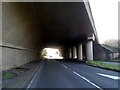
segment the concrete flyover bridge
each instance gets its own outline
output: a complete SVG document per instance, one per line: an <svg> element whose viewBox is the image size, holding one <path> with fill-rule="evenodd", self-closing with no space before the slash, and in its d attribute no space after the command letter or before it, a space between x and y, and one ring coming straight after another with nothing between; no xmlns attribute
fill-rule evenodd
<svg viewBox="0 0 120 90"><path fill-rule="evenodd" d="M93 60L93 41L98 42L97 34L96 31L91 11L90 7L89 2L83 2L85 1L81 2L2 2L2 41L0 45L1 48L2 46L2 70L7 70L14 67L20 66L29 62L33 60L39 59L41 51L46 47L56 47L60 49L62 53L65 58L76 58L80 60L86 59L87 60Z"/></svg>

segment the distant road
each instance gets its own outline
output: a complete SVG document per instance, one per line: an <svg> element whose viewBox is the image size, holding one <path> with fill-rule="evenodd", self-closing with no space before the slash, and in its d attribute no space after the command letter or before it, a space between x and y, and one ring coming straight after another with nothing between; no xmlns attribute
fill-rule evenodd
<svg viewBox="0 0 120 90"><path fill-rule="evenodd" d="M28 83L27 88L96 88L98 90L104 90L104 88L117 88L113 90L118 90L118 82L120 79L118 76L120 73L108 70L106 70L89 66L83 63L77 62L65 62L53 60L47 60L39 69L38 71L30 82Z"/></svg>

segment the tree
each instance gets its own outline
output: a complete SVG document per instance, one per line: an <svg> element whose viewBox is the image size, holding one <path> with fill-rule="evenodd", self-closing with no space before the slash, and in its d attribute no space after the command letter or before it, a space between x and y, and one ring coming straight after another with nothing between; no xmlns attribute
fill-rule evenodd
<svg viewBox="0 0 120 90"><path fill-rule="evenodd" d="M45 48L42 53L42 56L46 56L47 54L47 50Z"/></svg>
<svg viewBox="0 0 120 90"><path fill-rule="evenodd" d="M120 41L114 39L110 39L105 41L104 42L103 44L113 47L117 48L120 47Z"/></svg>
<svg viewBox="0 0 120 90"><path fill-rule="evenodd" d="M44 60L45 60L45 55L46 57L48 53L46 49L43 49L41 56L41 59Z"/></svg>

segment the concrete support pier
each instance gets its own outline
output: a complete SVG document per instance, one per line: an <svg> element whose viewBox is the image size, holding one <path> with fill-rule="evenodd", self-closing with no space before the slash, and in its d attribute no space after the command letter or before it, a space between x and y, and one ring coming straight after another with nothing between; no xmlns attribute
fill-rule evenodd
<svg viewBox="0 0 120 90"><path fill-rule="evenodd" d="M69 58L72 58L72 51L70 46L69 49Z"/></svg>
<svg viewBox="0 0 120 90"><path fill-rule="evenodd" d="M78 47L78 52L77 56L78 54L78 59L81 60L83 59L83 53L82 48L82 44L79 44Z"/></svg>
<svg viewBox="0 0 120 90"><path fill-rule="evenodd" d="M86 57L87 61L92 60L93 60L93 42L94 41L90 40L88 42L87 40L86 49Z"/></svg>
<svg viewBox="0 0 120 90"><path fill-rule="evenodd" d="M77 57L76 53L77 51L76 50L76 46L73 46L73 59L77 58L76 55Z"/></svg>

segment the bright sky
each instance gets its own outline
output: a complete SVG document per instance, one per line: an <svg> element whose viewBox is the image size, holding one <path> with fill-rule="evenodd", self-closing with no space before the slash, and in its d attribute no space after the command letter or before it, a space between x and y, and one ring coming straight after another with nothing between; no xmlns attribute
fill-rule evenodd
<svg viewBox="0 0 120 90"><path fill-rule="evenodd" d="M106 40L111 39L118 39L118 1L120 1L120 0L89 0L89 1L91 8L95 24L99 40L100 43L102 43Z"/></svg>
<svg viewBox="0 0 120 90"><path fill-rule="evenodd" d="M46 49L48 54L47 53L47 58L56 59L62 59L64 57L60 56L60 52L59 49L51 48L44 48ZM57 51L59 54L56 54ZM50 57L51 56L53 57Z"/></svg>
<svg viewBox="0 0 120 90"><path fill-rule="evenodd" d="M56 55L56 51L60 52L59 51L58 49L50 48L45 48L47 51L49 56L53 56Z"/></svg>

